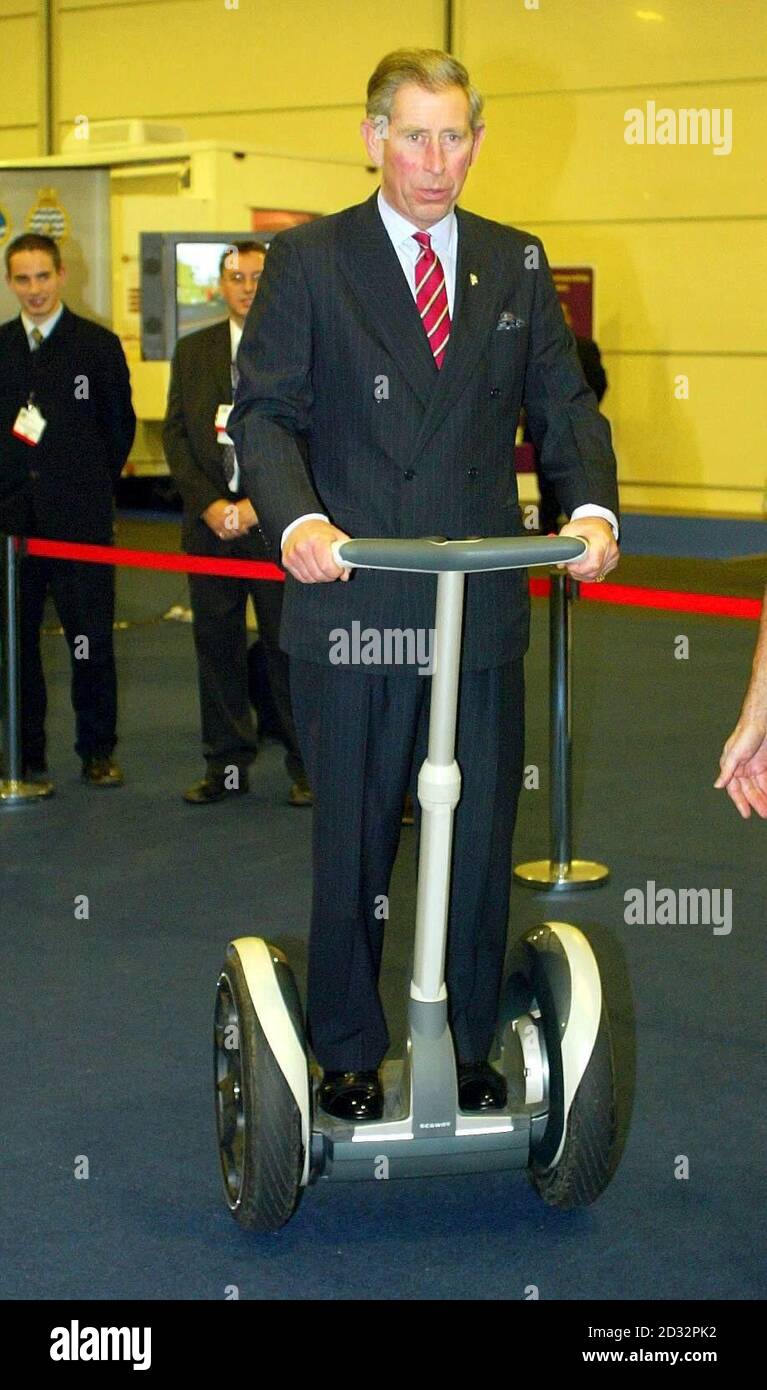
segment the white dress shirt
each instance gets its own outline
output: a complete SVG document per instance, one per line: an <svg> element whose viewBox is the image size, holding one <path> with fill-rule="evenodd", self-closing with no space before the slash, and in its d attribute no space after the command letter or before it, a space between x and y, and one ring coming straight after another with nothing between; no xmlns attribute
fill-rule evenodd
<svg viewBox="0 0 767 1390"><path fill-rule="evenodd" d="M415 265L421 249L414 239L414 233L420 229L388 204L379 188L377 202L380 215L406 277L412 295L416 300ZM454 210L429 229L433 248L439 257L443 269L451 320L453 316L458 246L458 225ZM617 541L618 535L617 519L611 511L595 504L583 504L572 511L571 520L589 516L600 517L608 520ZM325 514L310 513L298 517L284 529L281 543L283 547L288 536L301 523L310 519L329 520Z"/></svg>
<svg viewBox="0 0 767 1390"><path fill-rule="evenodd" d="M47 338L60 319L64 307L63 303L59 303L58 307L48 318L41 322L36 322L29 318L27 314L22 311L20 317L28 339L30 350L37 350L38 345L33 341L32 334L35 329L39 330L43 338Z"/></svg>
<svg viewBox="0 0 767 1390"><path fill-rule="evenodd" d="M378 197L378 209L406 277L412 295L416 300L415 266L421 249L413 234L420 229L410 222L388 204L379 188ZM456 213L452 211L429 229L432 247L438 256L444 273L450 315L452 320L454 307L458 238Z"/></svg>

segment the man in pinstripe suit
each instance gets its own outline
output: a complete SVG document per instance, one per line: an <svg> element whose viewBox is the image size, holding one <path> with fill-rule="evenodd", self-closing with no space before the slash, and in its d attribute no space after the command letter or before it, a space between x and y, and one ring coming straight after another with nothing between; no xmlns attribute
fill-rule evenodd
<svg viewBox="0 0 767 1390"><path fill-rule="evenodd" d="M383 59L370 80L363 136L371 163L382 169L381 189L363 204L279 235L273 243L238 354L240 385L229 427L264 536L288 571L281 640L290 655L292 706L315 797L313 906L309 956L308 1025L312 1048L325 1073L319 1099L328 1112L352 1121L380 1117L383 1103L378 1068L389 1042L377 986L383 939L382 902L396 852L403 793L424 752L430 681L417 667L369 649L377 664L335 665L339 632L430 631L436 584L432 576L341 571L332 558L331 542L349 536L520 534L522 530L513 463L515 429L522 404L545 471L570 519L564 531L585 536L590 550L570 571L579 578L600 578L617 563L617 491L609 428L583 378L573 340L563 320L542 246L536 238L454 208L482 140L481 101L461 64L437 50L399 50ZM507 933L511 843L523 761L523 669L529 617L524 575L502 571L468 578L457 749L464 785L456 815L447 980L463 1110L502 1107L505 1082L486 1062L493 1035Z"/></svg>

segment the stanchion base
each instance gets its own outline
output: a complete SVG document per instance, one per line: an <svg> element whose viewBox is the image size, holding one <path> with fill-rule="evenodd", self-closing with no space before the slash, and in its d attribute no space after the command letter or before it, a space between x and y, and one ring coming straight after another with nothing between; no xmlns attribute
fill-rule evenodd
<svg viewBox="0 0 767 1390"><path fill-rule="evenodd" d="M54 790L53 783L48 781L30 782L18 779L0 779L0 806L10 806L28 803L43 799L52 795Z"/></svg>
<svg viewBox="0 0 767 1390"><path fill-rule="evenodd" d="M513 876L515 881L525 886L550 891L573 891L600 886L610 876L608 867L598 862L575 859L566 864L562 864L546 859L522 863L514 869Z"/></svg>

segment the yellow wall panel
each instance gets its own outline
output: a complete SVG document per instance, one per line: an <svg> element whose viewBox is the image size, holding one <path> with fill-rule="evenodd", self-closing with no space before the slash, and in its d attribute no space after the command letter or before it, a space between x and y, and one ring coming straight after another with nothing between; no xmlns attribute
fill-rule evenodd
<svg viewBox="0 0 767 1390"><path fill-rule="evenodd" d="M33 15L0 18L0 52L4 55L0 85L0 126L32 125L37 123L39 99L39 67L36 59L38 39L37 17ZM11 55L17 55L15 61L11 60Z"/></svg>
<svg viewBox="0 0 767 1390"><path fill-rule="evenodd" d="M61 10L59 17L59 119L68 120L80 112L92 117L169 115L294 107L305 108L307 126L311 127L311 107L348 102L355 105L363 99L366 80L378 60L387 50L405 43L423 45L441 42L441 6L437 0L417 0L409 6L406 22L395 8L361 0L301 0L242 5L237 10L186 0L170 3Z"/></svg>
<svg viewBox="0 0 767 1390"><path fill-rule="evenodd" d="M141 5L151 4L156 5L159 0L54 0L57 11L68 11L75 10L84 11L96 9L114 8L116 9L123 8L127 5L134 7ZM209 4L209 0L195 0L196 4L203 5ZM173 0L163 0L167 5L173 4ZM222 5L225 0L221 0ZM245 0L240 1L244 4Z"/></svg>
<svg viewBox="0 0 767 1390"><path fill-rule="evenodd" d="M367 158L359 132L363 111L361 101L359 107L319 108L312 112L311 124L307 122L307 113L287 111L266 113L248 112L237 114L186 114L173 120L181 125L190 140L218 140L241 143L243 147L260 149L273 153L344 162L354 166L363 166ZM72 123L62 123L59 129L59 144L65 133L73 129Z"/></svg>
<svg viewBox="0 0 767 1390"><path fill-rule="evenodd" d="M767 182L760 175L767 115L767 0L539 0L455 0L454 48L487 98L488 137L461 201L465 207L542 235L553 262L587 262L597 267L597 328L612 386L605 405L614 422L626 504L759 512L764 499L767 450L761 418L767 253ZM403 44L442 46L443 0L412 0L406 11L369 0L240 0L236 11L211 0L56 0L55 110L62 133L81 112L94 119L135 115L177 122L191 138L234 140L287 156L265 179L276 201L296 202L296 181L288 156L305 155L346 164L332 179L333 198L354 202L377 181L366 174L358 129L368 75L383 52ZM731 108L733 152L716 156L710 146L626 144L624 113L649 101L661 108ZM37 131L1 129L20 120L36 121L26 79L14 74L0 97L0 152L10 156L35 148ZM0 0L0 32L21 20L32 0ZM300 184L306 207L321 193L322 176L315 171ZM674 379L681 372L690 378L690 400L675 400Z"/></svg>
<svg viewBox="0 0 767 1390"><path fill-rule="evenodd" d="M767 224L761 219L745 221L683 222L613 225L564 224L525 228L541 235L551 263L594 265L596 286L596 327L601 347L615 351L764 353L767 316Z"/></svg>
<svg viewBox="0 0 767 1390"><path fill-rule="evenodd" d="M743 488L743 510L759 505L767 484L767 428L762 408L764 367L760 359L607 356L604 361L611 385L602 405L613 427L621 481L657 485L661 493L668 484L680 487ZM683 374L689 378L689 400L675 398L675 379Z"/></svg>
<svg viewBox="0 0 767 1390"><path fill-rule="evenodd" d="M711 145L628 145L624 139L626 109L645 106L645 92L569 94L490 101L486 104L487 134L477 163L471 171L469 187L474 204L484 215L521 222L552 220L714 216L767 213L767 180L756 175L763 166L763 132L767 115L767 83L665 90L657 101L675 108L732 107L732 153L717 156Z"/></svg>
<svg viewBox="0 0 767 1390"><path fill-rule="evenodd" d="M38 7L35 0L0 0L0 21L9 16L27 15L37 17ZM0 28L0 36L4 32Z"/></svg>
<svg viewBox="0 0 767 1390"><path fill-rule="evenodd" d="M367 155L359 131L359 126L364 114L363 97L356 106L320 108L313 112L311 123L307 126L306 113L289 111L264 113L252 112L233 121L228 118L193 118L188 124L195 138L208 137L207 123L212 119L218 122L217 134L222 138L227 122L231 131L225 138L242 138L247 130L253 143L272 151L300 155L310 158L339 160L357 165L366 165Z"/></svg>
<svg viewBox="0 0 767 1390"><path fill-rule="evenodd" d="M767 433L761 403L763 392L763 363L757 359L618 357L608 354L603 358L610 385L601 406L611 423L618 464L621 506L692 510L714 513L723 511L762 516L767 492ZM689 400L675 399L675 379L681 374L689 376ZM536 487L522 474L519 492L524 501L536 498Z"/></svg>
<svg viewBox="0 0 767 1390"><path fill-rule="evenodd" d="M492 93L610 87L762 76L767 45L767 7L762 0L629 0L541 0L537 9L528 9L525 0L456 0L455 49L481 90Z"/></svg>
<svg viewBox="0 0 767 1390"><path fill-rule="evenodd" d="M38 127L36 125L24 128L6 129L0 128L0 159L18 159L37 156L40 152Z"/></svg>

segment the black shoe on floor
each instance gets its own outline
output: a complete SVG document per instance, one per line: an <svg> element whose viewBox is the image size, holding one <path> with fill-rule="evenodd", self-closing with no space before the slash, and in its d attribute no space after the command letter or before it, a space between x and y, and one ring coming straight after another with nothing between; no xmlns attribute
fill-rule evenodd
<svg viewBox="0 0 767 1390"><path fill-rule="evenodd" d="M503 1109L506 1102L507 1091L506 1080L486 1062L469 1064L458 1064L459 1107L462 1111L475 1112Z"/></svg>
<svg viewBox="0 0 767 1390"><path fill-rule="evenodd" d="M23 762L22 767L22 780L33 783L38 783L50 781L48 765L44 760L41 761L35 761Z"/></svg>
<svg viewBox="0 0 767 1390"><path fill-rule="evenodd" d="M249 791L249 780L246 772L240 771L238 782L236 786L230 785L230 774L210 772L202 779L185 790L182 795L184 800L190 804L209 804L233 797L243 795Z"/></svg>
<svg viewBox="0 0 767 1390"><path fill-rule="evenodd" d="M364 1071L325 1071L319 1090L319 1103L323 1110L336 1118L354 1123L364 1121L381 1119L383 1112L383 1090L377 1070Z"/></svg>
<svg viewBox="0 0 767 1390"><path fill-rule="evenodd" d="M290 805L296 807L313 806L313 794L306 776L299 775L293 783L291 787L288 800Z"/></svg>
<svg viewBox="0 0 767 1390"><path fill-rule="evenodd" d="M84 758L82 762L82 777L90 786L99 787L118 787L124 784L124 776L122 771L110 755L95 755Z"/></svg>
<svg viewBox="0 0 767 1390"><path fill-rule="evenodd" d="M281 725L277 722L264 720L258 715L257 722L258 737L261 739L279 743L284 745L285 741L285 736Z"/></svg>

